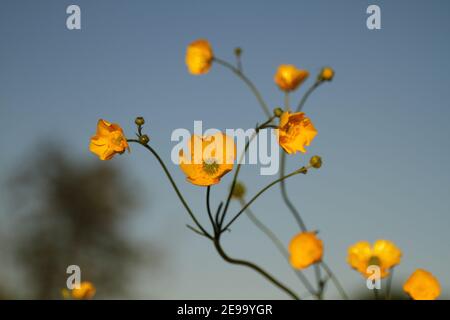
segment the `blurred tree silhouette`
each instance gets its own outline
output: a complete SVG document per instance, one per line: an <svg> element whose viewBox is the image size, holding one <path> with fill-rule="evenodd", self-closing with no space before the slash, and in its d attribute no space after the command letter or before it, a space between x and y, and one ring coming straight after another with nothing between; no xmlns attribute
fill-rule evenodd
<svg viewBox="0 0 450 320"><path fill-rule="evenodd" d="M127 288L135 264L143 261L143 255L151 255L153 261L159 261L159 252L151 247L141 250L123 235L123 227L136 206L137 200L130 182L123 172L111 164L98 161L92 162L84 162L70 158L55 146L39 148L25 163L21 163L18 171L10 180L9 190L13 205L11 218L13 218L11 244L17 259L25 274L27 283L26 298L53 299L61 298L61 289L66 286L66 268L73 264L80 266L82 280L92 281L97 288L97 297L102 298L124 297L127 293Z"/></svg>

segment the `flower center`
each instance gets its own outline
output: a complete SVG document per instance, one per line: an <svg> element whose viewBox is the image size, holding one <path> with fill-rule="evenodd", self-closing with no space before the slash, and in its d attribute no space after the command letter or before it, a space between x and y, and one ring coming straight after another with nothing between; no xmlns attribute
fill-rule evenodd
<svg viewBox="0 0 450 320"><path fill-rule="evenodd" d="M379 257L375 256L371 256L370 260L369 258L368 264L369 266L373 265L380 266L381 264L381 259L380 261Z"/></svg>
<svg viewBox="0 0 450 320"><path fill-rule="evenodd" d="M122 144L123 140L124 140L122 135L118 135L118 136L112 138L111 140L114 145L120 146Z"/></svg>
<svg viewBox="0 0 450 320"><path fill-rule="evenodd" d="M217 173L219 168L219 165L215 159L206 159L203 163L203 170L209 175L213 175Z"/></svg>

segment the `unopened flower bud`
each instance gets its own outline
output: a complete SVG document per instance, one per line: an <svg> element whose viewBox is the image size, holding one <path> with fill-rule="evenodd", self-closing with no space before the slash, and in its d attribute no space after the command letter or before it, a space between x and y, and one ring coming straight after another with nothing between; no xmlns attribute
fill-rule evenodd
<svg viewBox="0 0 450 320"><path fill-rule="evenodd" d="M234 198L241 199L245 195L246 191L245 185L239 181L235 183L232 193L232 197Z"/></svg>
<svg viewBox="0 0 450 320"><path fill-rule="evenodd" d="M334 75L334 70L330 67L324 67L321 71L318 77L319 80L322 81L330 81L333 79Z"/></svg>
<svg viewBox="0 0 450 320"><path fill-rule="evenodd" d="M139 137L139 139L140 143L144 145L148 144L149 140L150 140L148 136L147 135L143 135Z"/></svg>
<svg viewBox="0 0 450 320"><path fill-rule="evenodd" d="M140 126L144 125L145 121L143 117L137 117L135 120L135 124L139 126Z"/></svg>
<svg viewBox="0 0 450 320"><path fill-rule="evenodd" d="M317 169L321 167L322 165L322 160L320 156L314 155L316 156L311 157L310 160L310 166Z"/></svg>
<svg viewBox="0 0 450 320"><path fill-rule="evenodd" d="M234 52L237 57L240 57L242 53L242 48L238 47L237 46L234 50Z"/></svg>
<svg viewBox="0 0 450 320"><path fill-rule="evenodd" d="M278 107L274 109L273 112L276 117L281 117L281 116L283 113L283 109L279 107Z"/></svg>

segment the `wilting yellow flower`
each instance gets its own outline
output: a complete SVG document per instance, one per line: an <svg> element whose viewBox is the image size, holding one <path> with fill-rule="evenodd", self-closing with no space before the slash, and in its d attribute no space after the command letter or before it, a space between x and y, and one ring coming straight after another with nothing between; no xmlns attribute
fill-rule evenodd
<svg viewBox="0 0 450 320"><path fill-rule="evenodd" d="M116 154L122 154L125 150L129 148L126 137L124 136L122 128L117 124L112 124L105 120L99 119L97 126L97 131L96 135L91 138L90 145L90 151L98 155L101 160L110 160Z"/></svg>
<svg viewBox="0 0 450 320"><path fill-rule="evenodd" d="M232 138L222 133L218 132L217 134L202 137L194 134L189 141L187 148L188 151L186 155L182 149L180 152L180 168L186 175L188 181L196 185L203 186L208 186L219 183L221 178L227 173L232 170L236 154L236 147Z"/></svg>
<svg viewBox="0 0 450 320"><path fill-rule="evenodd" d="M297 69L294 65L280 65L278 68L274 78L275 83L278 85L281 90L286 91L293 91L309 76L309 72L305 70L301 70Z"/></svg>
<svg viewBox="0 0 450 320"><path fill-rule="evenodd" d="M186 59L185 58L186 64L190 72L195 75L205 74L209 72L213 59L213 52L211 47L208 41L203 39L199 39L191 43L187 48Z"/></svg>
<svg viewBox="0 0 450 320"><path fill-rule="evenodd" d="M321 71L320 75L319 76L319 80L326 81L331 81L333 79L335 71L330 67L324 67Z"/></svg>
<svg viewBox="0 0 450 320"><path fill-rule="evenodd" d="M286 111L281 115L278 129L278 138L280 146L289 154L295 153L298 151L305 153L305 146L308 146L317 134L317 131L310 120L303 112L291 113Z"/></svg>
<svg viewBox="0 0 450 320"><path fill-rule="evenodd" d="M73 299L81 300L82 299L84 300L93 298L96 292L96 289L92 283L87 281L85 281L80 283L80 287L75 289L71 290L70 294Z"/></svg>
<svg viewBox="0 0 450 320"><path fill-rule="evenodd" d="M421 269L417 269L408 279L403 286L403 290L407 293L415 300L433 300L437 298L440 294L441 289L438 280L429 272L425 270Z"/></svg>
<svg viewBox="0 0 450 320"><path fill-rule="evenodd" d="M402 254L399 248L393 243L387 240L377 240L372 247L368 241L361 241L348 248L348 262L350 266L358 271L366 277L370 276L372 274L367 272L367 268L371 265L376 265L380 267L381 278L386 277L389 273L389 269L400 263Z"/></svg>
<svg viewBox="0 0 450 320"><path fill-rule="evenodd" d="M290 254L290 262L293 268L299 269L303 269L321 260L323 253L323 244L321 240L317 237L315 232L301 232L294 237L291 241L289 245L288 250Z"/></svg>

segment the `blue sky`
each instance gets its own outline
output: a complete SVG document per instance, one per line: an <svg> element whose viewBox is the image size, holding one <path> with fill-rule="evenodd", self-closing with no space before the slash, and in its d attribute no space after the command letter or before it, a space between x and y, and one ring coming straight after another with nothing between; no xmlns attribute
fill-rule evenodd
<svg viewBox="0 0 450 320"><path fill-rule="evenodd" d="M193 120L203 120L204 128L249 128L265 119L254 98L244 85L227 70L215 64L208 76L194 77L188 73L184 64L185 47L196 38L209 38L217 56L232 61L234 46L244 47L244 69L260 89L271 107L281 105L283 96L273 82L273 74L280 63L290 63L309 70L314 75L326 64L337 70L334 81L321 87L310 99L305 108L319 132L306 156L291 156L288 163L292 169L305 163L310 155L320 154L325 164L319 171L287 181L290 192L310 228L319 230L325 244L326 258L349 290L364 286L364 280L346 264L346 248L356 241L384 238L394 241L404 252L403 260L396 273L396 280L403 282L416 267L428 269L440 279L444 290L450 290L450 254L448 250L450 221L449 126L450 115L449 60L450 3L446 1L356 1L139 1L2 1L0 13L0 180L4 180L20 158L39 141L50 138L62 141L70 154L86 161L98 161L88 150L88 142L100 117L119 123L130 136L134 133L134 117L145 116L152 144L167 161L174 143L170 141L171 132L178 127L193 130ZM144 150L133 148L132 154L114 158L116 164L125 168L150 196L137 220L130 221L129 232L131 237L159 243L167 252L165 271L156 277L140 271L136 274L139 284L135 296L146 297L149 293L164 298L286 298L283 294L251 271L223 263L210 244L185 228L188 219L157 164ZM244 216L223 241L230 255L255 260L295 288L301 287L278 253ZM277 232L286 244L298 230L275 188L254 204L254 212ZM204 218L204 189L187 184L180 170L170 163L170 168L193 208ZM248 165L242 172L251 195L274 178L260 175L258 167ZM82 31L66 30L66 6L77 3L82 10ZM369 4L379 4L382 15L382 30L373 31L366 29L366 9ZM225 193L231 178L230 174L213 191L216 204ZM299 100L309 82L292 96L293 101ZM337 295L330 289L330 298Z"/></svg>

